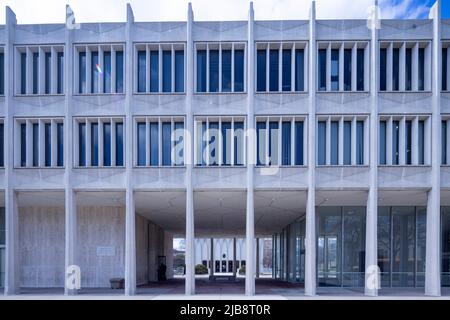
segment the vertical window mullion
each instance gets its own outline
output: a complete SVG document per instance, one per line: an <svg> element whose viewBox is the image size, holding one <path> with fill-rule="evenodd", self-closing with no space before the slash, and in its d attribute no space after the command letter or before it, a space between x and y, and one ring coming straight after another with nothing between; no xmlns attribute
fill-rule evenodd
<svg viewBox="0 0 450 320"><path fill-rule="evenodd" d="M151 127L149 118L145 118L145 127L146 125L145 134L145 150L146 159L145 164L146 166L150 166L152 165L151 156L152 158L151 149L152 147L151 142L152 138Z"/></svg>
<svg viewBox="0 0 450 320"><path fill-rule="evenodd" d="M235 137L234 120L234 116L231 120L231 134L230 136L231 138L229 142L231 144L230 153L230 157L231 157L230 161L230 165L233 166L235 165L235 156L234 152L235 146Z"/></svg>
<svg viewBox="0 0 450 320"><path fill-rule="evenodd" d="M171 48L171 88L170 92L175 92L175 76L176 78L175 69L175 53L174 46L172 43Z"/></svg>
<svg viewBox="0 0 450 320"><path fill-rule="evenodd" d="M270 48L270 43L267 44L266 53L266 84L265 91L268 92L269 92L270 82L270 62L269 64L270 58L270 51L269 46Z"/></svg>
<svg viewBox="0 0 450 320"><path fill-rule="evenodd" d="M148 44L147 46L146 44L145 49L146 54L145 59L146 62L145 67L145 92L151 92L151 51Z"/></svg>
<svg viewBox="0 0 450 320"><path fill-rule="evenodd" d="M231 49L231 92L235 92L235 84L234 86L235 78L235 50L234 43L232 43L231 46L232 46ZM234 140L233 138L232 140Z"/></svg>
<svg viewBox="0 0 450 320"><path fill-rule="evenodd" d="M57 124L54 118L51 121L51 139L50 137L51 145L51 164L49 164L53 167L56 167L57 165L57 147L58 149L57 140Z"/></svg>
<svg viewBox="0 0 450 320"><path fill-rule="evenodd" d="M290 132L291 140L291 151L290 164L291 166L295 166L296 164L296 160L295 156L297 152L296 148L297 140L298 136L297 138L295 134L296 129L295 122L295 118L294 116L291 120L291 128ZM292 87L296 86L295 85L293 82Z"/></svg>
<svg viewBox="0 0 450 320"><path fill-rule="evenodd" d="M221 166L223 165L223 142L222 125L222 118L219 118L218 121L218 127L219 125L218 134L218 146L216 149L216 157L218 165ZM221 90L221 85L219 87L220 89L218 90ZM221 78L219 75L219 79ZM221 65L221 64L222 63L218 64Z"/></svg>
<svg viewBox="0 0 450 320"><path fill-rule="evenodd" d="M278 55L278 92L280 92L282 91L283 81L283 43L281 43L279 44Z"/></svg>
<svg viewBox="0 0 450 320"><path fill-rule="evenodd" d="M218 92L222 92L222 45L223 44L219 43L219 50L218 48L219 54L218 71Z"/></svg>
<svg viewBox="0 0 450 320"><path fill-rule="evenodd" d="M206 44L206 92L210 92L210 53L209 44Z"/></svg>
<svg viewBox="0 0 450 320"><path fill-rule="evenodd" d="M116 50L113 45L112 47L111 45L111 73L110 80L111 84L110 85L112 94L113 93L117 93L116 85L117 81L117 75L116 54ZM113 127L113 124L110 125Z"/></svg>
<svg viewBox="0 0 450 320"><path fill-rule="evenodd" d="M162 127L162 123L161 118L158 118L158 166L162 166L162 150L163 146Z"/></svg>
<svg viewBox="0 0 450 320"><path fill-rule="evenodd" d="M295 43L292 43L291 52L290 71L291 69L291 92L295 92L296 90L296 67L295 61L296 57L295 52ZM293 143L292 139L291 142L292 143ZM292 161L291 163L293 163Z"/></svg>

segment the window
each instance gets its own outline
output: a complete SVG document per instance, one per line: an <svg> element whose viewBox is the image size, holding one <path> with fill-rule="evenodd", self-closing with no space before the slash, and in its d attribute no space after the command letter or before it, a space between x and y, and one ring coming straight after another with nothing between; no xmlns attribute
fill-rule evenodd
<svg viewBox="0 0 450 320"><path fill-rule="evenodd" d="M295 91L304 91L305 86L304 83L304 79L305 77L304 72L305 68L304 63L305 65L304 56L304 49L296 49L295 52Z"/></svg>
<svg viewBox="0 0 450 320"><path fill-rule="evenodd" d="M419 56L418 69L418 90L422 91L425 90L425 48L419 48L419 53L418 51Z"/></svg>
<svg viewBox="0 0 450 320"><path fill-rule="evenodd" d="M379 161L380 165L384 165L387 164L386 159L386 139L387 135L386 128L386 121L380 121L380 125L379 140L380 138L379 145Z"/></svg>
<svg viewBox="0 0 450 320"><path fill-rule="evenodd" d="M338 91L339 89L339 49L332 49L331 52L331 90L334 91Z"/></svg>
<svg viewBox="0 0 450 320"><path fill-rule="evenodd" d="M123 93L124 77L124 53L123 55L124 46L119 44L113 45L106 44L96 45L77 45L75 48L75 62L79 65L75 65L75 70L79 71L75 75L75 92L82 94L100 94Z"/></svg>
<svg viewBox="0 0 450 320"><path fill-rule="evenodd" d="M27 164L27 160L26 158L27 154L26 149L27 151L26 140L27 137L26 132L26 123L21 123L20 126L20 165L21 167L25 167Z"/></svg>
<svg viewBox="0 0 450 320"><path fill-rule="evenodd" d="M449 68L450 64L448 60L448 54L450 51L448 48L443 47L442 50L442 90L445 91L449 90L448 81L449 72Z"/></svg>
<svg viewBox="0 0 450 320"><path fill-rule="evenodd" d="M38 123L34 123L32 124L33 132L33 165L34 167L38 167L39 165L39 125Z"/></svg>
<svg viewBox="0 0 450 320"><path fill-rule="evenodd" d="M49 123L45 123L44 129L45 131L44 135L45 139L45 166L47 167L51 166L51 160L52 162L51 155L52 151L51 138L51 124Z"/></svg>
<svg viewBox="0 0 450 320"><path fill-rule="evenodd" d="M21 70L20 87L20 94L26 94L27 92L27 73L26 69L27 69L26 57L26 53L25 52L21 52L23 53L20 53L20 66Z"/></svg>
<svg viewBox="0 0 450 320"><path fill-rule="evenodd" d="M45 56L44 60L45 66L45 94L49 94L51 90L51 52L45 52Z"/></svg>
<svg viewBox="0 0 450 320"><path fill-rule="evenodd" d="M282 91L291 91L291 78L292 80L291 73L291 65L292 61L291 54L292 50L288 49L283 49L282 54Z"/></svg>
<svg viewBox="0 0 450 320"><path fill-rule="evenodd" d="M365 76L365 49L358 48L357 51L357 91L364 91L365 89L365 80L364 82Z"/></svg>
<svg viewBox="0 0 450 320"><path fill-rule="evenodd" d="M425 121L423 120L419 120L418 123L418 154L419 152L418 157L419 165L424 165L425 163Z"/></svg>
<svg viewBox="0 0 450 320"><path fill-rule="evenodd" d="M351 72L352 67L351 62L352 64L352 49L344 49L344 91L351 91L351 84L352 70Z"/></svg>
<svg viewBox="0 0 450 320"><path fill-rule="evenodd" d="M155 93L159 92L159 51L155 50L151 50L150 53L150 92ZM144 70L143 74L145 75L146 70ZM141 91L145 93L145 90ZM144 81L144 87L145 85L146 81L145 83Z"/></svg>
<svg viewBox="0 0 450 320"><path fill-rule="evenodd" d="M331 165L337 165L339 161L339 157L338 153L339 147L339 122L337 121L331 121Z"/></svg>
<svg viewBox="0 0 450 320"><path fill-rule="evenodd" d="M364 163L364 121L357 121L356 124L356 135L357 133L356 140L356 164L359 165L363 165Z"/></svg>
<svg viewBox="0 0 450 320"><path fill-rule="evenodd" d="M405 125L405 135L406 145L405 154L406 164L409 165L411 164L412 160L411 153L412 155L412 149L411 151L412 145L412 124L411 120L406 120Z"/></svg>
<svg viewBox="0 0 450 320"><path fill-rule="evenodd" d="M174 117L162 118L154 117L140 118L135 118L136 124L137 144L135 148L135 159L134 164L141 167L148 166L179 166L184 165L184 118L180 117Z"/></svg>
<svg viewBox="0 0 450 320"><path fill-rule="evenodd" d="M33 52L32 55L32 93L34 94L38 94L39 78L39 53L37 52Z"/></svg>
<svg viewBox="0 0 450 320"><path fill-rule="evenodd" d="M240 166L244 164L244 117L230 117L208 118L198 117L195 121L196 143L195 164L198 166Z"/></svg>
<svg viewBox="0 0 450 320"><path fill-rule="evenodd" d="M257 50L257 91L266 91L266 50L264 49L259 49L261 50Z"/></svg>
<svg viewBox="0 0 450 320"><path fill-rule="evenodd" d="M450 151L448 148L448 144L447 137L449 132L448 120L444 120L442 121L441 140L441 161L442 165L446 165L450 164L447 159L448 158L448 154Z"/></svg>
<svg viewBox="0 0 450 320"><path fill-rule="evenodd" d="M57 166L63 166L64 164L64 132L63 125L62 123L58 123L57 126Z"/></svg>
<svg viewBox="0 0 450 320"><path fill-rule="evenodd" d="M406 48L406 54L405 52L406 58L405 56L406 61L405 66L405 90L410 91L412 90L412 49L410 48Z"/></svg>
<svg viewBox="0 0 450 320"><path fill-rule="evenodd" d="M380 91L386 91L387 89L387 49L385 48L381 48L380 51L380 77Z"/></svg>
<svg viewBox="0 0 450 320"><path fill-rule="evenodd" d="M269 52L269 91L279 91L279 50L277 49L271 49Z"/></svg>
<svg viewBox="0 0 450 320"><path fill-rule="evenodd" d="M350 165L351 163L351 140L352 122L350 121L344 121L344 165Z"/></svg>
<svg viewBox="0 0 450 320"><path fill-rule="evenodd" d="M400 157L399 150L399 132L400 130L399 125L399 121L393 121L392 138L392 157L394 166L399 164L399 155Z"/></svg>
<svg viewBox="0 0 450 320"><path fill-rule="evenodd" d="M318 90L321 91L326 91L327 89L327 69L327 50L325 49L319 49L319 55L318 64L319 62L318 81L319 86Z"/></svg>
<svg viewBox="0 0 450 320"><path fill-rule="evenodd" d="M162 78L163 84L163 92L172 92L172 52L168 50L164 50L162 54L163 64L163 80Z"/></svg>
<svg viewBox="0 0 450 320"><path fill-rule="evenodd" d="M4 52L2 51L0 51L0 95L4 95L5 93L5 76L4 59Z"/></svg>
<svg viewBox="0 0 450 320"><path fill-rule="evenodd" d="M138 51L138 92L145 92L146 90L146 52L144 51Z"/></svg>
<svg viewBox="0 0 450 320"><path fill-rule="evenodd" d="M74 157L75 161L75 166L82 167L88 166L95 167L99 167L124 166L124 138L123 119L119 118L77 118L74 130L79 131L74 134L75 145L77 146Z"/></svg>
<svg viewBox="0 0 450 320"><path fill-rule="evenodd" d="M318 161L318 165L325 165L326 163L326 128L327 126L326 121L319 121L318 124Z"/></svg>
<svg viewBox="0 0 450 320"><path fill-rule="evenodd" d="M400 55L400 49L398 48L394 48L393 51L393 68L392 77L393 89L394 91L398 91L399 89L399 83L400 77L399 73Z"/></svg>
<svg viewBox="0 0 450 320"><path fill-rule="evenodd" d="M5 156L4 149L5 144L4 141L4 123L1 122L0 125L0 167L4 167L4 160Z"/></svg>
<svg viewBox="0 0 450 320"><path fill-rule="evenodd" d="M201 93L206 92L215 93L244 92L245 43L224 43L196 43L196 92Z"/></svg>
<svg viewBox="0 0 450 320"><path fill-rule="evenodd" d="M182 50L176 50L175 53L175 92L184 92L184 51Z"/></svg>

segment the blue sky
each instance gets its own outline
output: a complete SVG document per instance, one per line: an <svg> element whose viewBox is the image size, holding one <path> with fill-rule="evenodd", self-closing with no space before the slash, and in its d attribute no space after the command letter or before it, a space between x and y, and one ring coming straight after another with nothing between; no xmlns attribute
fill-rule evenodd
<svg viewBox="0 0 450 320"><path fill-rule="evenodd" d="M178 21L186 19L187 2L192 1L194 9L195 20L243 20L247 18L248 6L248 0L0 0L0 23L4 23L4 9L8 4L16 14L19 23L60 23L65 21L65 7L66 3L70 5L74 11L78 22L124 21L126 2L131 3L137 21L158 21L165 20ZM307 19L311 0L253 0L256 19ZM373 0L316 0L317 14L318 19L332 19L367 18ZM379 0L382 18L426 18L430 8L436 0ZM450 18L450 0L442 0L444 17Z"/></svg>

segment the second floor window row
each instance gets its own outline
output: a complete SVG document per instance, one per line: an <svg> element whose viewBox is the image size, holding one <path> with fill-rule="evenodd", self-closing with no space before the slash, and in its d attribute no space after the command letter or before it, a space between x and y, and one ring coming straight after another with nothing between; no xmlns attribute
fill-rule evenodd
<svg viewBox="0 0 450 320"><path fill-rule="evenodd" d="M33 95L56 94L64 94L64 47L62 46L19 46L15 48L15 68L16 72L15 83L15 93L19 95Z"/></svg>

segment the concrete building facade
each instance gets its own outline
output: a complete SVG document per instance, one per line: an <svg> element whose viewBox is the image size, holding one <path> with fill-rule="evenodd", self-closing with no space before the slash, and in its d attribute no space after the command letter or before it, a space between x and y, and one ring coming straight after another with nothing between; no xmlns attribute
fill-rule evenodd
<svg viewBox="0 0 450 320"><path fill-rule="evenodd" d="M19 25L11 9L6 8L6 24L0 27L0 186L4 209L0 229L1 270L5 295L19 294L23 287L61 287L67 295L78 292L66 280L70 266L80 266L82 287L108 287L110 277L124 277L126 295L135 295L137 286L155 280L161 256L171 271L172 237L186 238L185 294L195 294L195 238L243 238L246 258L245 295L255 295L256 238L273 237L273 277L304 283L304 295L314 296L318 286L348 286L364 288L365 295L376 296L380 287L423 287L425 295L440 296L442 286L449 285L450 262L450 20L441 20L439 0L425 20L409 20L361 20L317 20L313 0L309 20L257 21L251 3L247 21L196 21L190 4L185 22L136 22L129 4L126 22L78 24L69 6L66 13L66 24Z"/></svg>

